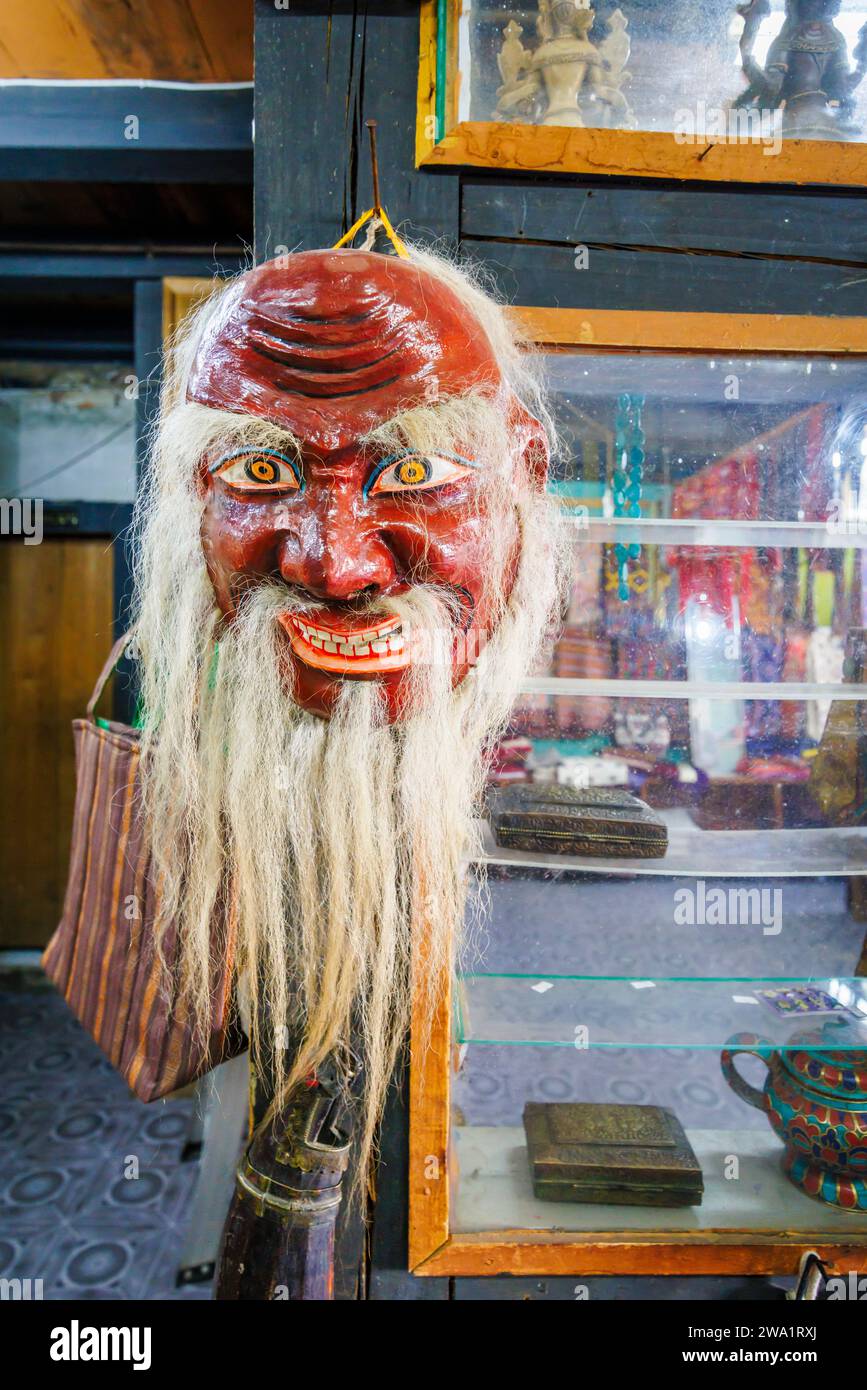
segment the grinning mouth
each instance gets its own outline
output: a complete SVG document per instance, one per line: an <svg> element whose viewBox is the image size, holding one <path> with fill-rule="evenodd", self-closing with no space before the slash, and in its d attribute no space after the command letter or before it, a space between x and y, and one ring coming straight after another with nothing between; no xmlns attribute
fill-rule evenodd
<svg viewBox="0 0 867 1390"><path fill-rule="evenodd" d="M413 646L398 617L387 617L377 622L350 629L323 621L315 614L280 613L278 619L288 636L294 653L306 664L314 668L339 674L359 677L403 669L411 663Z"/></svg>

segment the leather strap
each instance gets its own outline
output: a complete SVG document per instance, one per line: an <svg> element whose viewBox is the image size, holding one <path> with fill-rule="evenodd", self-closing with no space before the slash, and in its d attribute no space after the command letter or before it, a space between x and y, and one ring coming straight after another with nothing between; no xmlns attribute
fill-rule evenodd
<svg viewBox="0 0 867 1390"><path fill-rule="evenodd" d="M95 721L95 708L102 694L107 681L121 659L132 637L132 630L129 630L115 641L98 677L91 696L86 707L86 714L91 721Z"/></svg>

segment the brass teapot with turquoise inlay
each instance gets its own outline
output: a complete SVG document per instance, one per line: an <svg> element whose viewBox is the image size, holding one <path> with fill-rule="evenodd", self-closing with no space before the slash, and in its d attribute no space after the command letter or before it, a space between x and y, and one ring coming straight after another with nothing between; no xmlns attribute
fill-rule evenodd
<svg viewBox="0 0 867 1390"><path fill-rule="evenodd" d="M765 1112L772 1127L785 1146L782 1165L790 1180L808 1195L851 1212L867 1212L867 1050L846 1049L846 1041L855 1035L854 1029L833 1020L815 1031L798 1035L782 1049L752 1033L739 1033L729 1039L721 1055L722 1072L734 1092L749 1104ZM762 1091L751 1085L736 1070L734 1058L745 1052L760 1057L769 1071Z"/></svg>

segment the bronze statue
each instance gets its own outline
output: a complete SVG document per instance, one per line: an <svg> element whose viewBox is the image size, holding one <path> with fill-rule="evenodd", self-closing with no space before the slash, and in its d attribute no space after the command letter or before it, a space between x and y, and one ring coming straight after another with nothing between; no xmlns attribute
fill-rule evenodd
<svg viewBox="0 0 867 1390"><path fill-rule="evenodd" d="M840 9L841 0L787 0L785 21L779 34L771 45L764 68L753 57L760 24L771 12L770 0L750 0L736 8L745 21L740 43L742 67L750 85L734 105L741 107L783 109L783 135L806 138L851 138L858 132L852 122L854 95L867 70L867 23L861 28L853 55L856 67L850 68L846 39L832 21Z"/></svg>

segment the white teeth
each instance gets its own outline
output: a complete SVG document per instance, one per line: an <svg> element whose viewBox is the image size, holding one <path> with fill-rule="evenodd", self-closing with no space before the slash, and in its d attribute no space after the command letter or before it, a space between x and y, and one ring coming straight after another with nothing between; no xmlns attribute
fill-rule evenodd
<svg viewBox="0 0 867 1390"><path fill-rule="evenodd" d="M297 630L308 644L317 650L352 658L362 659L402 653L405 647L405 639L400 620L396 619L384 629L373 628L347 633L338 633L331 629L315 627L293 616L292 620Z"/></svg>
<svg viewBox="0 0 867 1390"><path fill-rule="evenodd" d="M346 644L352 647L359 652L366 651L371 642L386 640L382 637L378 637L376 632L366 632L347 634L344 640Z"/></svg>

